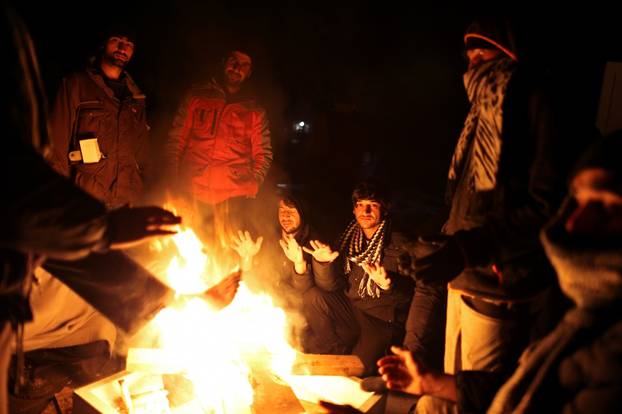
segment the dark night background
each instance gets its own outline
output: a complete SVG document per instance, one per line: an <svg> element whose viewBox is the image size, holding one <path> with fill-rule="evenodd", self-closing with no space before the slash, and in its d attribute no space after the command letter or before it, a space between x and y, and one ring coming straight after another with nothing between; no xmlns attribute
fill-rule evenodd
<svg viewBox="0 0 622 414"><path fill-rule="evenodd" d="M275 160L263 192L269 192L279 183L289 183L301 188L310 197L315 221L325 228L340 228L350 216L349 193L353 183L369 175L378 176L391 187L398 217L424 231L435 230L443 216L442 197L448 164L468 106L461 82L466 65L462 52L462 35L472 17L491 11L469 7L431 11L395 2L358 2L348 6L336 2L325 5L288 2L275 6L268 3L247 7L239 3L186 1L150 3L92 2L71 3L23 1L13 4L31 31L40 61L43 78L51 101L62 76L82 65L98 46L103 29L116 20L132 24L137 34L136 51L128 70L146 94L156 161L182 93L196 80L207 79L218 67L218 59L229 46L241 45L249 50L255 62L252 84L270 117ZM553 75L556 89L573 110L569 123L577 116L595 119L604 63L608 60L622 60L622 43L616 20L603 18L607 11L589 13L584 9L531 13L531 18L514 17L528 59ZM307 133L295 133L292 125L300 120L312 125ZM515 8L524 12L530 7L522 3Z"/></svg>

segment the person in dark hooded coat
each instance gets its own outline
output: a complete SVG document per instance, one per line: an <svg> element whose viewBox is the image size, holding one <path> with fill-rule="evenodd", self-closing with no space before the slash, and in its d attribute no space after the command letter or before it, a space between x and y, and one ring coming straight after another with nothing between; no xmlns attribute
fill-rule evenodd
<svg viewBox="0 0 622 414"><path fill-rule="evenodd" d="M414 261L414 274L418 280L431 284L449 284L445 355L445 372L452 373L464 369L503 371L512 365L531 337L545 332L556 323L555 316L549 321L541 317L555 279L537 235L541 228L557 209L565 194L565 181L569 171L593 131L577 122L572 127L576 134L570 134L563 107L549 86L550 82L534 66L521 61L511 25L507 21L482 19L472 23L464 35L465 49L469 64L464 83L471 106L455 149L448 173L447 196L451 211L440 235L422 239L432 252Z"/></svg>

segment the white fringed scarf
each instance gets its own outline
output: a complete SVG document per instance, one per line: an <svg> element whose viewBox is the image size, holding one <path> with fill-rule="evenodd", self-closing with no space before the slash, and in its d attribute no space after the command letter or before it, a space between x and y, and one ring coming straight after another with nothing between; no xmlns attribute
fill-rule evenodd
<svg viewBox="0 0 622 414"><path fill-rule="evenodd" d="M370 240L366 244L366 239L363 230L355 219L350 223L342 235L339 242L339 250L345 256L344 265L344 272L347 276L351 270L351 261L360 266L363 263L373 264L381 262L390 223L389 219L384 219ZM358 292L359 296L363 298L367 296L376 298L380 296L381 289L366 272L359 283Z"/></svg>

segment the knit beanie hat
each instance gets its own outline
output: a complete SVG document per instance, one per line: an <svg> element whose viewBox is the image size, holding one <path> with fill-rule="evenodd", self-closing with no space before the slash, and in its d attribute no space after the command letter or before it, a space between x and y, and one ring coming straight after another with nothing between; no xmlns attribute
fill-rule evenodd
<svg viewBox="0 0 622 414"><path fill-rule="evenodd" d="M495 48L500 50L513 60L518 60L516 50L514 31L509 21L501 19L477 19L472 22L467 29L464 36L465 48L466 50L478 48L489 49Z"/></svg>

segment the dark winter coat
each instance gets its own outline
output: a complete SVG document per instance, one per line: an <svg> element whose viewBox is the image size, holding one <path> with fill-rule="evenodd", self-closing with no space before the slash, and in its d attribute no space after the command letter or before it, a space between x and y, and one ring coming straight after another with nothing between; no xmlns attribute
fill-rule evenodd
<svg viewBox="0 0 622 414"><path fill-rule="evenodd" d="M93 65L84 70L74 73L62 80L50 117L50 135L54 156L52 165L61 174L74 179L76 185L111 208L139 202L143 191L145 169L149 157L148 150L148 127L146 119L145 96L125 71L120 79L127 87L125 96L119 99L107 84L100 70ZM81 162L71 166L67 153L79 149L79 139L97 138L100 149L104 157L99 162L87 164Z"/></svg>
<svg viewBox="0 0 622 414"><path fill-rule="evenodd" d="M565 195L567 176L582 146L568 131L559 110L559 102L554 103L544 84L519 66L510 77L503 103L498 168L496 172L494 188L486 191L475 191L467 178L482 171L468 172L488 157L492 158L496 156L485 148L477 157L470 146L464 150L467 154L462 168L448 184L448 198L452 209L443 232L458 236L469 266L448 286L469 295L496 301L524 300L533 296L555 281L555 277L540 244L538 234L543 225L556 211ZM482 90L474 93L477 99L488 92ZM486 84L485 88L494 89L494 85ZM589 136L582 130L581 137ZM475 102L484 108L486 104Z"/></svg>

